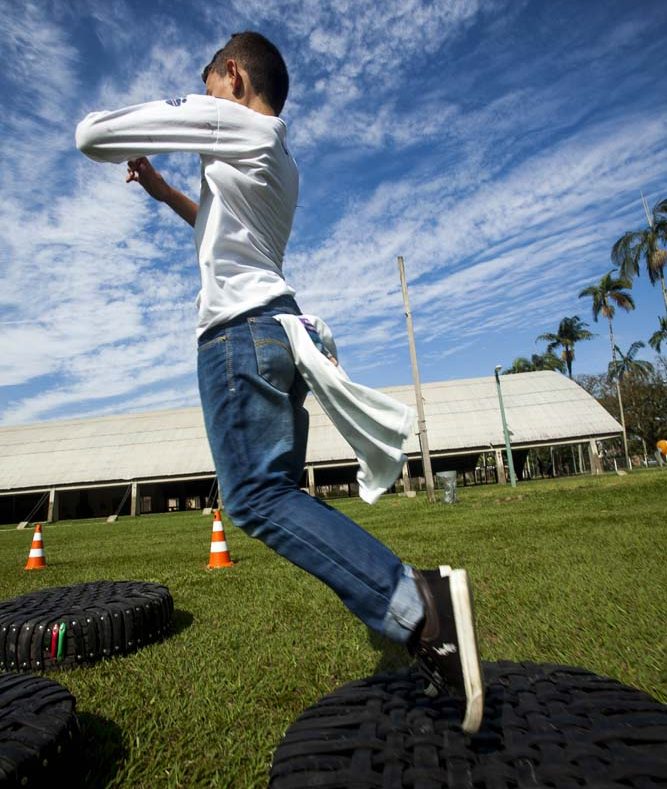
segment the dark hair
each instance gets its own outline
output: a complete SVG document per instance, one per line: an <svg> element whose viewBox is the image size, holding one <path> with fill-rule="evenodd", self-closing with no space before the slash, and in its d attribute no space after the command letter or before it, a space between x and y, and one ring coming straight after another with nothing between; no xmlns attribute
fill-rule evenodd
<svg viewBox="0 0 667 789"><path fill-rule="evenodd" d="M263 97L278 116L282 110L289 90L289 78L286 65L277 47L258 32L247 31L233 34L229 41L215 53L211 61L204 69L201 76L205 83L211 68L223 77L226 73L225 63L227 59L235 59L247 72L255 92Z"/></svg>

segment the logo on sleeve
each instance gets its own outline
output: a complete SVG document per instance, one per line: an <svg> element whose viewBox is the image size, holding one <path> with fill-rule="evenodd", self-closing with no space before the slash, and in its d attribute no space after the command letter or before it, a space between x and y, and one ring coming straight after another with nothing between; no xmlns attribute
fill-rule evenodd
<svg viewBox="0 0 667 789"><path fill-rule="evenodd" d="M177 98L173 98L166 100L165 104L166 103L171 106L177 107L187 102L187 98L183 97L179 97Z"/></svg>

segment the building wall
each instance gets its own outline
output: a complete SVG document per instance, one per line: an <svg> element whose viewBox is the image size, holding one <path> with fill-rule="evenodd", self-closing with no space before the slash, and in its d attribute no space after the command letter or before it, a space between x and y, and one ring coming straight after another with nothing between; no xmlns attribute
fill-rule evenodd
<svg viewBox="0 0 667 789"><path fill-rule="evenodd" d="M165 411L0 428L0 523L17 523L23 520L105 517L115 514L132 480L139 486L135 504L128 495L120 514L145 511L166 512L213 504L208 499L214 472L200 408ZM457 471L462 482L489 481L487 457L492 456L491 467L501 458L504 442L495 379L486 378L426 384L422 386L433 472ZM529 447L569 444L618 436L621 428L609 414L576 383L559 374L547 371L503 377L502 386L507 418L512 434L514 465L519 479ZM346 491L355 496L357 465L350 448L312 397L306 399L311 421L306 470L300 486L306 490L320 487L326 496ZM404 448L409 458L409 476L416 480L424 475L417 433L409 435ZM415 403L412 386L385 388L385 393L408 404ZM56 501L44 502L30 515L47 489L57 490Z"/></svg>

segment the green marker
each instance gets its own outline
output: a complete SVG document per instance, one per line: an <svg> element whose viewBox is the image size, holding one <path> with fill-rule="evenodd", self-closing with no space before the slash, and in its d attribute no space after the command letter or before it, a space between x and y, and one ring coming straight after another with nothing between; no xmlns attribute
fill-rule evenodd
<svg viewBox="0 0 667 789"><path fill-rule="evenodd" d="M65 646L66 623L62 622L59 627L59 633L57 655L57 660L60 661L64 658Z"/></svg>

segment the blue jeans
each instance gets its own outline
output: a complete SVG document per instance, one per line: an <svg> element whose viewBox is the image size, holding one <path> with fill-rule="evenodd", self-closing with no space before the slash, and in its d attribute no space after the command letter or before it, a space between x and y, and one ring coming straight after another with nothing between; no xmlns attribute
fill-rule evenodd
<svg viewBox="0 0 667 789"><path fill-rule="evenodd" d="M301 314L292 297L281 297L270 304L206 331L198 343L198 379L205 424L226 512L234 524L327 584L366 625L394 640L405 643L423 617L423 605L409 566L403 564L388 548L346 516L300 489L305 460L309 416L303 405L307 389L294 364L288 340L281 325L272 316L281 313Z"/></svg>

